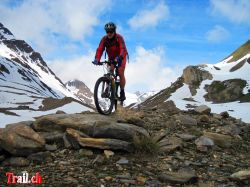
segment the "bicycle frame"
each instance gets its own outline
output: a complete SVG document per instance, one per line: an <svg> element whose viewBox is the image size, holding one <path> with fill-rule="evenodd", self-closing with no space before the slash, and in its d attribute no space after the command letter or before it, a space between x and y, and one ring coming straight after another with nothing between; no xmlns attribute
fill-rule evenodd
<svg viewBox="0 0 250 187"><path fill-rule="evenodd" d="M119 83L117 77L119 76L117 71L119 70L117 70L118 66L116 65L114 65L114 69L112 72L111 67L111 63L108 61L103 61L105 62L100 62L101 65L106 64L106 68L107 72L108 73L104 74L104 77L106 77L110 79L112 83L112 85L111 85L113 90L115 94L115 100L118 100L117 96L117 92L119 85L120 87L120 81Z"/></svg>

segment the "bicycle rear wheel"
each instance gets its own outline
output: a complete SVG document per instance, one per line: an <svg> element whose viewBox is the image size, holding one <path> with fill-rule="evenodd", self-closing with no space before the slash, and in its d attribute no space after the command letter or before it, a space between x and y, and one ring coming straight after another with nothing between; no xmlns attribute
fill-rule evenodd
<svg viewBox="0 0 250 187"><path fill-rule="evenodd" d="M94 92L94 99L97 111L101 114L108 115L112 112L114 104L114 95L110 79L106 77L102 77L98 79L95 85Z"/></svg>

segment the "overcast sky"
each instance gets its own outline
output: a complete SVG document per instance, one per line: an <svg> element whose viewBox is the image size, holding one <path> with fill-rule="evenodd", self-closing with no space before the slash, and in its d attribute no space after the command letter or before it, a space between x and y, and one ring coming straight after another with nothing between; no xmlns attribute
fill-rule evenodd
<svg viewBox="0 0 250 187"><path fill-rule="evenodd" d="M0 0L0 21L14 34L17 39L23 39L39 52L52 70L65 82L75 78L83 81L92 89L97 78L102 75L103 69L90 64L94 58L95 51L102 37L105 33L103 28L106 22L111 21L117 23L117 32L123 35L129 52L130 59L126 69L127 85L127 91L142 91L159 90L167 87L180 76L184 67L188 65L194 65L208 63L214 64L220 61L249 39L250 33L250 0L163 0L159 1L151 0L40 0Z"/></svg>

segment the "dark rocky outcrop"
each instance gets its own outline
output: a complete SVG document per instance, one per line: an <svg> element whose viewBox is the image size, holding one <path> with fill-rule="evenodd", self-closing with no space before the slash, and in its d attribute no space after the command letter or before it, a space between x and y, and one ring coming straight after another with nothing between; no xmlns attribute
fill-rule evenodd
<svg viewBox="0 0 250 187"><path fill-rule="evenodd" d="M204 86L207 92L207 94L203 97L205 97L207 101L212 101L215 103L219 103L230 102L240 100L243 96L244 98L243 89L246 85L247 82L245 80L239 79L229 79L231 80L221 81L213 81L212 84Z"/></svg>

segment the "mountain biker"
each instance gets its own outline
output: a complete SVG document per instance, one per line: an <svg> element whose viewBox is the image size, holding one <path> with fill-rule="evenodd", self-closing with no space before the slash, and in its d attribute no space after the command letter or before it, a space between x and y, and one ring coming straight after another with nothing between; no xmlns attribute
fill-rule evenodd
<svg viewBox="0 0 250 187"><path fill-rule="evenodd" d="M116 33L116 25L112 22L108 22L105 26L104 28L106 32L106 35L102 38L96 51L95 59L92 63L96 65L98 65L100 62L101 57L105 49L108 55L109 61L112 62L110 68L111 66L111 70L114 70L115 65L114 64L118 63L118 74L120 78L120 89L121 87L120 96L120 100L122 101L126 100L124 89L125 87L126 81L124 73L126 64L126 57L128 53L126 47L123 37L120 34Z"/></svg>

